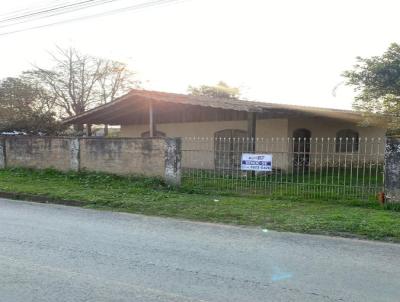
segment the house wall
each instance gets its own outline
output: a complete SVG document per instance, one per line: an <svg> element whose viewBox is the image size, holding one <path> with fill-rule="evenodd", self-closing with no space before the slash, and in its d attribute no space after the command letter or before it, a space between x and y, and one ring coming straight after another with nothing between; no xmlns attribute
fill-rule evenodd
<svg viewBox="0 0 400 302"><path fill-rule="evenodd" d="M353 123L337 120L318 117L312 118L293 118L289 119L288 124L288 135L292 136L295 129L301 128L305 128L311 131L312 137L325 138L332 138L336 137L337 131L344 129L350 129L354 130L358 132L360 138L374 138L385 137L386 130L381 128L373 127L364 127L358 126Z"/></svg>
<svg viewBox="0 0 400 302"><path fill-rule="evenodd" d="M359 126L353 123L330 119L324 118L319 118L298 118L289 120L288 128L289 136L293 136L294 131L299 128L305 128L311 131L311 135L313 139L319 138L319 140L324 139L325 148L329 148L327 146L328 138L331 138L329 143L330 147L329 151L333 153L335 144L333 139L336 137L336 133L340 130L346 129L350 129L358 132L361 140L359 146L359 152L373 154L383 154L384 150L384 145L383 138L385 137L386 129L375 127L365 127ZM351 153L351 150L347 151Z"/></svg>
<svg viewBox="0 0 400 302"><path fill-rule="evenodd" d="M292 137L294 130L301 128L305 128L310 130L313 138L335 138L337 131L344 129L351 129L357 131L361 138L380 138L385 137L386 130L382 128L372 127L361 127L353 123L324 118L318 118L313 118L268 119L257 120L256 131L257 138L283 138ZM247 121L244 120L240 121L201 122L185 123L175 123L157 124L157 130L164 132L169 137L196 137L213 138L215 133L220 130L229 129L236 129L247 130ZM148 131L148 125L121 125L120 137L140 137L142 133Z"/></svg>
<svg viewBox="0 0 400 302"><path fill-rule="evenodd" d="M185 123L179 123L157 124L157 130L165 133L169 137L182 137L182 149L183 153L182 162L182 167L210 169L214 169L214 138L215 132L226 129L237 129L247 131L247 119L240 121L201 122ZM287 137L288 119L269 119L267 120L257 120L256 129L256 133L257 137ZM121 137L140 137L142 133L148 131L148 125L121 125ZM277 161L284 163L285 168L288 161L284 159L286 155L280 154L276 156ZM265 152L265 144L260 143L256 145L256 152ZM275 150L279 147L273 144L269 144L270 152Z"/></svg>
<svg viewBox="0 0 400 302"><path fill-rule="evenodd" d="M360 127L354 124L332 119L322 118L291 118L289 119L269 119L257 120L256 129L256 152L273 154L273 164L275 168L283 169L287 169L291 167L292 159L293 155L291 154L293 147L291 139L294 131L299 128L305 128L310 130L313 138L325 138L324 149L326 153L326 139L330 137L330 152L334 152L334 141L337 131L344 129L351 129L358 132L360 138L383 138L386 130L374 127ZM216 131L227 129L239 129L247 131L247 120L240 121L203 122L189 123L178 123L158 124L156 129L163 132L170 137L183 137L182 148L183 153L182 164L183 167L210 169L214 168L215 155L214 148L214 135ZM141 133L148 131L148 125L121 125L121 136L128 137L140 137ZM384 144L364 144L362 140L358 150L363 150L363 148L372 146L374 150L367 149L367 154L375 154L379 152L383 153L384 149ZM325 165L324 161L318 162L313 161L314 166ZM239 150L234 145L234 150L245 153L245 149ZM314 160L312 153L309 160ZM318 143L317 152L321 145Z"/></svg>
<svg viewBox="0 0 400 302"><path fill-rule="evenodd" d="M230 121L208 122L178 123L157 124L157 130L166 133L166 136L171 137L196 137L213 138L215 133L220 130L229 129L238 129L247 131L247 121L243 120L241 121ZM267 120L257 120L257 137L287 137L288 135L287 129L288 125L288 119L269 119ZM148 131L148 125L121 125L120 137L140 137L142 133Z"/></svg>

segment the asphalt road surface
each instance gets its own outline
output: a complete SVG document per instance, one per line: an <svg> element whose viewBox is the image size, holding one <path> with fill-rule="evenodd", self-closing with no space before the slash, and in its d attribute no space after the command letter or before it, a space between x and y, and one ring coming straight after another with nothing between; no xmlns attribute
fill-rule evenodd
<svg viewBox="0 0 400 302"><path fill-rule="evenodd" d="M142 302L157 301L330 301L400 301L400 245L335 238L284 233L255 229L174 220L53 205L38 204L0 199L0 302L52 301L138 301Z"/></svg>

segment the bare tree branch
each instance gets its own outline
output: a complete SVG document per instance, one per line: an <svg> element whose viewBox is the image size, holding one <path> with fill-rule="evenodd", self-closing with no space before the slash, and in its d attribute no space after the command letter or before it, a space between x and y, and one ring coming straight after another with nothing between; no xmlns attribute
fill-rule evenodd
<svg viewBox="0 0 400 302"><path fill-rule="evenodd" d="M39 83L51 96L52 105L57 107L61 117L70 117L81 113L97 105L109 102L131 89L138 86L139 82L134 80L134 73L129 70L126 64L110 60L95 57L83 54L73 48L64 49L57 46L56 51L49 54L54 63L53 69L46 69L36 66L31 71L25 72L25 76L35 83Z"/></svg>

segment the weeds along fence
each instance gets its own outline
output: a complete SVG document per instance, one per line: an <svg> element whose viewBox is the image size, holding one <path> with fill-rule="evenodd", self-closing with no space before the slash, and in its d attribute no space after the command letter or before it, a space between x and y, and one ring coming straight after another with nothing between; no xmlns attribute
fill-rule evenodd
<svg viewBox="0 0 400 302"><path fill-rule="evenodd" d="M191 137L184 137L182 141L182 185L197 190L216 192L234 192L238 193L266 195L273 197L316 198L328 199L341 198L369 200L377 198L377 194L383 191L384 181L384 156L385 138L280 138L217 137L213 138ZM242 154L267 154L272 156L272 171L242 171Z"/></svg>

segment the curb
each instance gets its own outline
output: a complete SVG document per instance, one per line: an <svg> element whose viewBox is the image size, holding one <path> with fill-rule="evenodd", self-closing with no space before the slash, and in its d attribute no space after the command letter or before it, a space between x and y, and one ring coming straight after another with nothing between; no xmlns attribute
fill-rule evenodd
<svg viewBox="0 0 400 302"><path fill-rule="evenodd" d="M81 201L73 200L62 200L46 196L40 195L33 195L24 193L20 193L4 192L0 191L0 198L5 198L17 200L21 200L40 203L47 203L63 205L70 206L82 206L86 205L86 203Z"/></svg>

